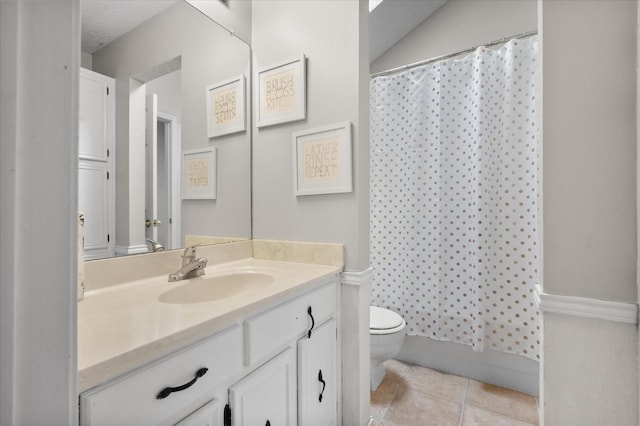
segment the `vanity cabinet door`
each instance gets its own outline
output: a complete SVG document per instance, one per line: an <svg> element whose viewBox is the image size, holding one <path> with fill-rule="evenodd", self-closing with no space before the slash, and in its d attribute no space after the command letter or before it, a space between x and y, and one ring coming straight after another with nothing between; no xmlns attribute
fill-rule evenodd
<svg viewBox="0 0 640 426"><path fill-rule="evenodd" d="M212 400L176 424L175 426L219 426L218 402L214 400Z"/></svg>
<svg viewBox="0 0 640 426"><path fill-rule="evenodd" d="M297 409L296 404L296 362L294 349L290 347L280 354L247 376L229 389L229 404L226 417L230 417L230 422L225 420L225 426L264 426L268 425L279 426L296 426Z"/></svg>
<svg viewBox="0 0 640 426"><path fill-rule="evenodd" d="M337 338L336 321L331 319L312 333L311 337L306 337L298 341L298 422L299 426L314 425L320 425L325 426L337 424L337 394L338 380L336 366L336 342Z"/></svg>

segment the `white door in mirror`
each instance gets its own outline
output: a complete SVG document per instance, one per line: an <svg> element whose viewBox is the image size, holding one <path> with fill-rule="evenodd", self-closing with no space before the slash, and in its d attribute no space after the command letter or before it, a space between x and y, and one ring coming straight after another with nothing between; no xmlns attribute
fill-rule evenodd
<svg viewBox="0 0 640 426"><path fill-rule="evenodd" d="M114 140L115 126L114 79L80 67L79 90L78 177L78 208L85 216L84 241L84 259L88 260L115 256L115 180L114 176L115 164Z"/></svg>
<svg viewBox="0 0 640 426"><path fill-rule="evenodd" d="M146 158L145 165L145 206L146 236L146 240L158 241L157 219L158 215L158 202L157 198L158 184L157 164L158 160L157 139L157 117L158 113L157 102L157 95L151 94L146 97L145 124L145 154Z"/></svg>

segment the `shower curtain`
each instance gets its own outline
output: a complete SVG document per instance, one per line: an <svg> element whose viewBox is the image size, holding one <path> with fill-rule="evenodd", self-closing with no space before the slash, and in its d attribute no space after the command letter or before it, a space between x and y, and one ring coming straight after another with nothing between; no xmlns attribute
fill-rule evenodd
<svg viewBox="0 0 640 426"><path fill-rule="evenodd" d="M538 93L538 37L510 41L497 49L481 47L465 57L440 61L388 76L374 78L371 82L371 258L374 275L371 304L392 309L404 316L409 334L466 344L478 352L488 348L538 359L539 315L534 300L534 287L540 280L539 206L540 160Z"/></svg>

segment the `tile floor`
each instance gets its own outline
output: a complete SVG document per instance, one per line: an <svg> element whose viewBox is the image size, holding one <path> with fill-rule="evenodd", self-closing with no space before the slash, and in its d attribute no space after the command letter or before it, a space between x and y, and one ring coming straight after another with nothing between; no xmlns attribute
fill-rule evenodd
<svg viewBox="0 0 640 426"><path fill-rule="evenodd" d="M458 376L443 373L430 369L408 364L395 360L385 362L387 373L383 382L377 390L371 393L371 415L373 419L370 426L428 426L432 425L475 426L525 426L538 425L537 397Z"/></svg>

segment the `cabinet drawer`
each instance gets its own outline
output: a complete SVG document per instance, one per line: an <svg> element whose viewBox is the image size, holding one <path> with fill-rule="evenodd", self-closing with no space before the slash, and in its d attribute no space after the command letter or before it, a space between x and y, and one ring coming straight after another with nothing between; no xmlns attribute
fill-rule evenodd
<svg viewBox="0 0 640 426"><path fill-rule="evenodd" d="M135 371L110 384L83 393L80 397L81 423L85 425L158 425L175 423L208 401L218 384L238 373L242 367L242 329L237 325L196 345L144 368ZM158 394L167 387L178 387L186 384L194 379L197 371L207 367L207 372L196 380L191 386L183 390L171 393L163 399L157 399Z"/></svg>
<svg viewBox="0 0 640 426"><path fill-rule="evenodd" d="M312 327L316 328L335 315L336 305L336 283L331 283L309 293L245 321L246 341L245 363L249 366L279 352L291 342L308 332ZM307 312L311 308L311 315Z"/></svg>

